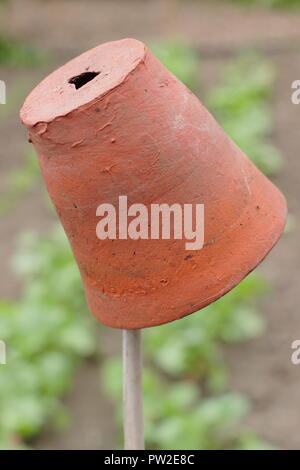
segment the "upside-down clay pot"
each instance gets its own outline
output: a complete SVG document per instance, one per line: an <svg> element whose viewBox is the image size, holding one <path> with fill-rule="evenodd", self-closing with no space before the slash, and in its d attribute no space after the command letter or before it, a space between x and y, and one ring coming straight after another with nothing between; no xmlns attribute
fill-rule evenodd
<svg viewBox="0 0 300 470"><path fill-rule="evenodd" d="M157 325L181 318L204 307L219 298L231 289L259 264L276 242L283 229L287 211L284 198L277 188L263 175L231 140L194 94L164 68L143 43L132 38L103 44L70 61L43 80L28 96L21 111L21 119L29 131L29 137L37 151L42 173L51 198L67 234L80 270L89 307L97 319L109 326L124 329L133 329ZM186 250L184 239L112 239L100 240L96 235L96 228L99 218L95 213L99 204L110 203L117 208L120 195L127 195L129 205L139 203L149 207L153 203L204 204L204 247L198 250Z"/></svg>

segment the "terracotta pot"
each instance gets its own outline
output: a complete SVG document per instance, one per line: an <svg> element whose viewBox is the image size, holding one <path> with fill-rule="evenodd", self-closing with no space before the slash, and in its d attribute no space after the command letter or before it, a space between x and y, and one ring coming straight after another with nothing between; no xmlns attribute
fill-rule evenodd
<svg viewBox="0 0 300 470"><path fill-rule="evenodd" d="M276 242L283 229L287 211L285 201L281 193L252 163L230 139L198 99L160 63L140 41L125 39L98 46L74 59L50 75L35 88L26 100L21 112L21 118L37 151L41 168L49 193L68 236L81 273L90 310L104 324L117 328L132 329L157 325L181 318L206 306L230 290L257 266ZM141 203L148 207L154 203L205 204L205 230L204 247L200 250L185 250L185 240L150 240L115 239L99 240L96 235L97 218L96 209L102 202L117 205L120 194L128 196L128 204Z"/></svg>

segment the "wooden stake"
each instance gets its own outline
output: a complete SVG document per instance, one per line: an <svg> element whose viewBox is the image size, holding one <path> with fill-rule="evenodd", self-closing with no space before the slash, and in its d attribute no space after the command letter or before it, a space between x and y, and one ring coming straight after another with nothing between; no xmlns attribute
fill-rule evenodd
<svg viewBox="0 0 300 470"><path fill-rule="evenodd" d="M142 378L142 359L141 336L142 330L123 330L123 408L124 430L124 446L125 450L144 450L144 434L143 411L142 386L141 382Z"/></svg>

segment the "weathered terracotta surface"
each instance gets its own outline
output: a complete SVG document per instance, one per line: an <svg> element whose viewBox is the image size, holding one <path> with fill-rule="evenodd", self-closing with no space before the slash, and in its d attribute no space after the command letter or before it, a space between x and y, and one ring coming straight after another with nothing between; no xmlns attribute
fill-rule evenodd
<svg viewBox="0 0 300 470"><path fill-rule="evenodd" d="M49 76L36 87L26 100L21 112L21 118L38 153L41 168L49 193L68 236L81 273L90 310L102 322L113 327L132 329L162 324L182 317L196 311L212 302L230 290L261 261L276 242L283 229L286 215L286 204L280 192L244 155L228 137L201 103L187 88L165 69L141 42L130 38L101 45L72 60ZM142 203L148 206L152 203L205 203L205 247L198 251L185 251L185 240L98 240L95 232L97 223L96 208L101 203L118 204L118 195L128 195L128 204ZM87 71L101 73L77 90L69 80Z"/></svg>

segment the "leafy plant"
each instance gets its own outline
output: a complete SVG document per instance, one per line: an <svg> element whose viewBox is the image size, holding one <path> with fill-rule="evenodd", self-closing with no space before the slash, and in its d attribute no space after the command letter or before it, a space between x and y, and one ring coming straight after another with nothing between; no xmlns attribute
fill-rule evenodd
<svg viewBox="0 0 300 470"><path fill-rule="evenodd" d="M269 175L275 174L282 168L283 160L279 151L271 142L271 137L273 125L273 119L270 100L274 86L275 73L272 64L255 53L251 52L244 52L238 58L233 60L226 68L220 85L210 91L206 104L226 131L237 144L258 167L265 173ZM199 84L198 73L198 58L193 49L180 41L174 42L165 42L152 47L153 51L165 66L192 90L196 93Z"/></svg>
<svg viewBox="0 0 300 470"><path fill-rule="evenodd" d="M246 399L238 394L225 394L221 397L201 398L199 386L194 382L188 381L169 382L163 379L155 369L149 367L144 370L143 385L144 405L146 426L145 435L148 448L155 449L217 449L230 447L233 442L239 442L237 435L238 422L246 413L249 407ZM102 372L107 394L117 402L121 403L121 391L122 387L121 380L121 360L113 358L107 361ZM118 416L121 421L121 407L117 406Z"/></svg>
<svg viewBox="0 0 300 470"><path fill-rule="evenodd" d="M67 422L67 415L60 399L71 386L73 374L81 359L94 353L95 347L92 331L92 321L89 315L85 315L86 309L80 277L64 233L61 228L55 230L50 236L45 238L30 234L23 237L22 248L13 262L17 273L24 278L24 288L19 301L2 300L0 304L0 323L1 339L5 341L8 347L7 364L1 367L0 380L0 447L12 446L36 434L47 421L51 420L60 427Z"/></svg>
<svg viewBox="0 0 300 470"><path fill-rule="evenodd" d="M29 46L22 41L16 39L3 36L0 36L0 64L12 66L17 66L30 67L40 65L43 61L45 57L42 53L35 48Z"/></svg>
<svg viewBox="0 0 300 470"><path fill-rule="evenodd" d="M206 385L210 391L222 391L227 385L227 370L222 355L221 344L246 341L262 333L264 328L264 323L259 313L256 309L253 298L266 290L266 284L260 277L251 275L247 277L241 284L224 297L197 313L185 318L157 328L146 330L145 335L145 349L154 364L163 372L174 378L185 377L196 380L201 379L202 383Z"/></svg>
<svg viewBox="0 0 300 470"><path fill-rule="evenodd" d="M144 330L145 355L148 366L145 370L143 388L145 405L146 435L147 447L153 449L201 449L246 448L267 447L255 435L242 428L239 422L249 410L249 403L243 395L227 392L227 369L222 356L221 345L251 338L262 332L263 325L262 320L253 306L253 296L265 290L265 283L257 276L251 275L225 297L199 312L184 319L155 328ZM117 418L121 424L121 393L122 389L121 378L121 359L107 359L102 372L106 391L108 396L115 399ZM207 396L208 390L212 396Z"/></svg>
<svg viewBox="0 0 300 470"><path fill-rule="evenodd" d="M34 152L31 151L26 154L23 165L17 169L11 172L7 179L4 191L0 198L0 215L15 208L25 194L31 190L40 178L40 174L38 161Z"/></svg>
<svg viewBox="0 0 300 470"><path fill-rule="evenodd" d="M188 87L192 90L196 89L198 85L198 68L199 62L196 54L193 49L180 40L175 41L163 42L159 44L155 44L151 45L151 49L158 59L176 76Z"/></svg>
<svg viewBox="0 0 300 470"><path fill-rule="evenodd" d="M269 100L274 86L274 71L271 64L254 53L243 53L240 57L227 66L221 84L210 92L207 103L209 108L216 116L221 125L237 144L265 174L274 174L280 170L283 162L279 151L270 141L273 122Z"/></svg>
<svg viewBox="0 0 300 470"><path fill-rule="evenodd" d="M266 7L273 7L290 8L299 7L300 5L300 0L230 0L236 2L234 3L239 3L247 5L259 6Z"/></svg>

